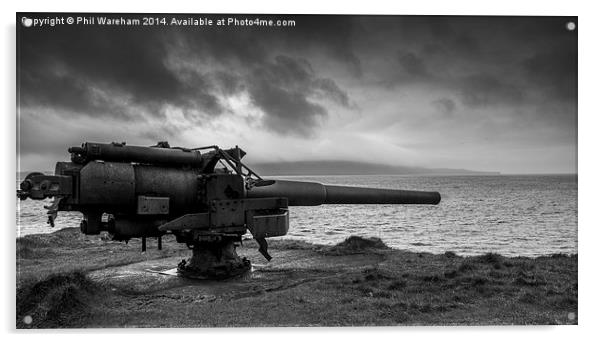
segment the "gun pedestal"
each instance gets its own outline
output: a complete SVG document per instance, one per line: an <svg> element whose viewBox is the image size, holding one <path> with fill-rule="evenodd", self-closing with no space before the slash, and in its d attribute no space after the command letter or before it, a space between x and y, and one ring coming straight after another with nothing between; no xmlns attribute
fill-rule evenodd
<svg viewBox="0 0 602 342"><path fill-rule="evenodd" d="M178 266L178 273L184 277L196 279L224 279L243 274L251 269L251 262L246 258L241 258L236 251L237 243L233 240L225 240L217 242L198 242L193 245L192 250L192 257L187 260L183 260Z"/></svg>

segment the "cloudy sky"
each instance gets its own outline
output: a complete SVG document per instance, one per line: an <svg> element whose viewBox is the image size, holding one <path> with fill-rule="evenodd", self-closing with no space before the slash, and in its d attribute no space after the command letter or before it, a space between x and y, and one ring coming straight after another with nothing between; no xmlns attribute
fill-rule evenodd
<svg viewBox="0 0 602 342"><path fill-rule="evenodd" d="M557 17L280 16L274 18L296 20L295 27L280 28L218 27L110 27L69 25L39 28L18 26L17 79L21 170L51 170L56 160L68 160L66 148L87 141L124 141L133 145L150 145L166 139L173 145L193 147L215 144L228 148L237 144L247 151L246 161L250 164L261 162L319 160L348 160L399 165L523 173L576 172L577 145L577 30L569 31L565 25L577 18Z"/></svg>

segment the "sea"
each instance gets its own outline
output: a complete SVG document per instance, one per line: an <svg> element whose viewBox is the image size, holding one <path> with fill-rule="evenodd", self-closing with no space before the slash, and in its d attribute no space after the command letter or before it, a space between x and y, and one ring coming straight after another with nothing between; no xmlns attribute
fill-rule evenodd
<svg viewBox="0 0 602 342"><path fill-rule="evenodd" d="M507 256L522 256L533 257L558 253L574 254L578 253L577 238L577 205L578 175L467 175L463 176L443 175L338 175L334 176L288 176L263 178L319 182L325 184L431 191L440 191L442 199L440 205L325 205L313 207L290 207L290 229L286 238L322 244L334 245L353 235L365 237L377 237L393 248L417 252L442 253L450 251L460 255L477 255L491 252ZM47 224L44 206L50 204L52 200L36 201L28 200L17 202L17 236L52 232L67 227L78 227L83 215L76 212L59 212L54 229Z"/></svg>

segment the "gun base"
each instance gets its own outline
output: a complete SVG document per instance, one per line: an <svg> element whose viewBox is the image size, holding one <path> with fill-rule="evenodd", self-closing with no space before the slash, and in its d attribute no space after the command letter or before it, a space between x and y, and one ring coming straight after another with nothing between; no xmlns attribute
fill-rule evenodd
<svg viewBox="0 0 602 342"><path fill-rule="evenodd" d="M248 272L251 268L251 262L246 258L241 258L236 252L236 242L232 240L225 240L227 241L199 243L195 244L192 249L192 257L187 260L183 260L178 266L178 274L186 278L199 279L218 279L216 280L231 278Z"/></svg>

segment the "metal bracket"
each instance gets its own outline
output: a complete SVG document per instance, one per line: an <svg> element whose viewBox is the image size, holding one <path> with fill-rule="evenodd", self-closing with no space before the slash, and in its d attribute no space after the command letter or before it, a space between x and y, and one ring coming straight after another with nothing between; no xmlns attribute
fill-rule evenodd
<svg viewBox="0 0 602 342"><path fill-rule="evenodd" d="M48 220L47 222L50 226L54 228L55 225L54 222L57 216L59 208L59 204L63 198L64 197L59 196L55 197L51 205L47 206L44 206L45 209L48 209L47 216L48 214Z"/></svg>
<svg viewBox="0 0 602 342"><path fill-rule="evenodd" d="M137 207L137 214L142 215L164 215L169 214L169 197L156 197L142 196L138 196Z"/></svg>

